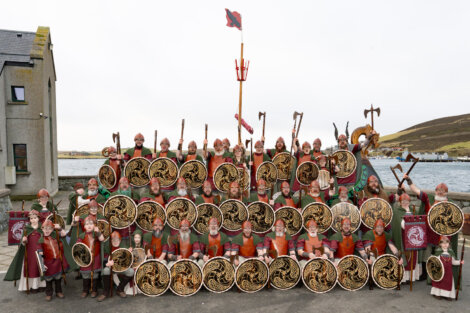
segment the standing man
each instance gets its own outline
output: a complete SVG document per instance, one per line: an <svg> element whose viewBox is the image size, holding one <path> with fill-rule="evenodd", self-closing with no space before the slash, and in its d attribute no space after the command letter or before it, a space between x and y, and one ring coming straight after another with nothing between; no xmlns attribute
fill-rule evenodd
<svg viewBox="0 0 470 313"><path fill-rule="evenodd" d="M176 155L178 160L180 164L184 164L185 162L193 160L197 160L201 162L203 162L203 160L202 156L198 155L197 152L197 145L195 141L193 141L189 142L188 147L188 151L187 155L182 153L182 148L180 150L180 146L182 147L183 139L180 139L178 148L179 148L176 152Z"/></svg>
<svg viewBox="0 0 470 313"><path fill-rule="evenodd" d="M251 167L251 189L256 189L256 174L259 167L263 162L267 161L271 161L271 158L264 151L264 145L263 141L258 140L255 144L255 151L252 156L252 160L248 163Z"/></svg>
<svg viewBox="0 0 470 313"><path fill-rule="evenodd" d="M139 133L134 137L135 147L127 150L124 154L124 159L126 162L133 158L138 157L143 157L151 161L153 157L154 159L156 155L157 154L152 154L151 150L143 146L144 140L145 142L144 136L140 133Z"/></svg>
<svg viewBox="0 0 470 313"><path fill-rule="evenodd" d="M204 151L204 157L206 160L208 171L208 180L211 184L211 185L214 190L215 186L213 180L213 178L216 168L221 164L225 162L232 162L231 153L224 151L223 145L221 139L216 139L214 142L214 152ZM203 144L207 144L207 140L205 139Z"/></svg>

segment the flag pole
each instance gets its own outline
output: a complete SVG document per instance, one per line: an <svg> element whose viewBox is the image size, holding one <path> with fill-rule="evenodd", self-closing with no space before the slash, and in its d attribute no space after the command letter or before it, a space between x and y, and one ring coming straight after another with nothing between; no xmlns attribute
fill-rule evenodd
<svg viewBox="0 0 470 313"><path fill-rule="evenodd" d="M243 76L244 68L243 49L244 46L243 41L243 37L242 35L241 50L240 69L240 78L239 98L239 105L238 124L238 144L240 145L242 144L241 133L241 129L242 109L242 90Z"/></svg>

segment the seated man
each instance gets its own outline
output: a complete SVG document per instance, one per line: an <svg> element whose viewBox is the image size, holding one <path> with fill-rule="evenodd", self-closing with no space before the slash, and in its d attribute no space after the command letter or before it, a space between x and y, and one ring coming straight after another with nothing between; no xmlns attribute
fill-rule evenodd
<svg viewBox="0 0 470 313"><path fill-rule="evenodd" d="M266 263L268 264L275 258L279 256L284 256L289 255L293 259L297 261L296 257L295 252L294 240L292 240L291 236L286 233L285 223L281 218L275 221L274 231L267 234L264 238L264 249L263 254L265 258Z"/></svg>
<svg viewBox="0 0 470 313"><path fill-rule="evenodd" d="M87 186L87 190L83 195L78 197L77 201L78 203L78 207L83 206L81 205L88 204L93 198L97 203L101 204L104 204L106 200L110 193L106 189L102 190L99 189L99 185L97 180L95 178L91 178L88 182Z"/></svg>
<svg viewBox="0 0 470 313"><path fill-rule="evenodd" d="M147 201L149 200L154 201L165 207L165 206L167 202L167 195L163 193L160 187L160 183L158 178L157 177L153 177L150 182L149 189L147 193L144 193L139 202Z"/></svg>
<svg viewBox="0 0 470 313"><path fill-rule="evenodd" d="M304 196L302 197L301 204L301 208L305 208L308 204L315 202L326 203L329 199L329 198L335 194L334 179L330 177L330 188L328 192L324 192L324 193L321 191L319 182L316 180L312 181L309 186L308 193Z"/></svg>
<svg viewBox="0 0 470 313"><path fill-rule="evenodd" d="M264 260L263 253L263 239L258 236L252 232L252 223L249 221L244 221L242 225L242 233L236 236L232 240L232 250L231 255L235 257L234 263L236 267L242 262L247 259L257 257L261 260Z"/></svg>
<svg viewBox="0 0 470 313"><path fill-rule="evenodd" d="M191 188L188 188L186 181L183 177L179 177L177 181L177 189L167 194L168 199L168 203L169 202L176 198L183 197L188 199L194 202L194 198L191 192Z"/></svg>
<svg viewBox="0 0 470 313"><path fill-rule="evenodd" d="M248 201L248 203L259 201L270 204L272 206L274 205L274 201L269 199L269 197L268 193L270 194L271 191L267 192L266 185L266 181L263 179L259 179L257 183L257 188L256 192L253 192L250 197Z"/></svg>
<svg viewBox="0 0 470 313"><path fill-rule="evenodd" d="M317 233L318 228L317 223L313 220L311 220L306 223L307 229L305 233L298 237L297 244L297 253L300 259L300 264L303 269L308 260L319 257L326 258L330 255L330 251L327 246L328 244L328 239L323 235Z"/></svg>
<svg viewBox="0 0 470 313"><path fill-rule="evenodd" d="M204 203L209 203L217 205L221 204L220 203L220 196L218 195L214 195L211 183L207 180L203 182L202 190L202 194L197 196L195 202L196 206L197 205Z"/></svg>
<svg viewBox="0 0 470 313"><path fill-rule="evenodd" d="M355 251L359 252L362 258L367 261L367 255L365 252L362 242L356 234L351 233L351 223L349 218L343 218L341 222L341 232L336 233L330 237L330 241L328 245L330 252L330 259L334 256L336 263L343 257L349 255L353 255Z"/></svg>
<svg viewBox="0 0 470 313"><path fill-rule="evenodd" d="M282 207L287 206L298 208L299 204L299 200L296 198L294 199L290 190L290 186L288 182L284 181L283 181L281 185L281 195L278 196L274 202L274 210L277 210Z"/></svg>
<svg viewBox="0 0 470 313"><path fill-rule="evenodd" d="M223 233L219 232L219 223L216 217L212 217L209 221L209 232L204 234L200 237L201 248L201 252L203 255L203 260L199 260L198 263L201 267L211 258L217 256L223 256L229 259L231 251L231 244L228 237Z"/></svg>
<svg viewBox="0 0 470 313"><path fill-rule="evenodd" d="M392 235L389 233L384 231L385 227L383 220L379 218L375 223L373 230L369 230L363 237L362 239L365 250L365 252L369 254L371 251L374 255L374 258L370 258L369 263L371 264L374 259L390 251L395 255L398 256L398 250L395 246L392 239ZM402 260L399 261L402 262Z"/></svg>
<svg viewBox="0 0 470 313"><path fill-rule="evenodd" d="M184 259L197 260L201 251L200 249L199 240L197 236L191 232L190 223L187 219L183 219L180 223L180 228L178 233L168 237L168 258L169 262L168 267L170 267L178 260Z"/></svg>
<svg viewBox="0 0 470 313"><path fill-rule="evenodd" d="M157 259L166 265L167 264L166 259L165 261L168 251L168 241L169 231L164 228L164 224L162 220L157 217L153 222L153 231L144 235L144 240L147 244L146 245L147 259Z"/></svg>

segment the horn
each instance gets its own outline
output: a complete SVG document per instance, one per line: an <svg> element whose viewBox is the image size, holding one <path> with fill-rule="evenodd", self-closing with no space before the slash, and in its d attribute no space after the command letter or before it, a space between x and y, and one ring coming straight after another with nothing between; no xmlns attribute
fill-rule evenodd
<svg viewBox="0 0 470 313"><path fill-rule="evenodd" d="M348 129L349 121L348 121L346 126L346 130L345 133L348 140L349 140L349 133Z"/></svg>
<svg viewBox="0 0 470 313"><path fill-rule="evenodd" d="M335 124L336 123L333 123L335 130L335 134L334 132L336 140L337 142L338 139L338 130Z"/></svg>

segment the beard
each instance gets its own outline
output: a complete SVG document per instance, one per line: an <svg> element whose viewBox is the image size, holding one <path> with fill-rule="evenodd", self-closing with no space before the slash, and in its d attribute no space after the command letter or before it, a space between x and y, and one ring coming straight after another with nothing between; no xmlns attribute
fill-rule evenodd
<svg viewBox="0 0 470 313"><path fill-rule="evenodd" d="M205 193L207 192L203 191L204 196L209 197L213 196L212 195L212 191L212 190L208 192L210 193Z"/></svg>
<svg viewBox="0 0 470 313"><path fill-rule="evenodd" d="M183 197L187 195L187 190L185 189L178 189L178 195Z"/></svg>
<svg viewBox="0 0 470 313"><path fill-rule="evenodd" d="M347 202L348 201L348 197L341 197L339 198L341 202Z"/></svg>
<svg viewBox="0 0 470 313"><path fill-rule="evenodd" d="M265 195L266 194L266 190L259 190L258 188L258 194L261 195Z"/></svg>
<svg viewBox="0 0 470 313"><path fill-rule="evenodd" d="M237 193L230 193L229 198L232 199L239 199L241 197L241 193L239 192L235 192Z"/></svg>
<svg viewBox="0 0 470 313"><path fill-rule="evenodd" d="M285 233L282 231L278 232L275 232L277 238L278 237L284 237Z"/></svg>
<svg viewBox="0 0 470 313"><path fill-rule="evenodd" d="M226 152L223 150L219 151L221 152L216 151L214 152L216 156L221 156Z"/></svg>
<svg viewBox="0 0 470 313"><path fill-rule="evenodd" d="M160 189L156 192L152 190L153 195L158 196L161 194Z"/></svg>
<svg viewBox="0 0 470 313"><path fill-rule="evenodd" d="M349 231L345 232L347 231L343 231L343 235L346 236L352 235L351 234L350 229Z"/></svg>
<svg viewBox="0 0 470 313"><path fill-rule="evenodd" d="M180 230L180 237L183 241L187 241L189 239L190 235L190 231L184 232Z"/></svg>
<svg viewBox="0 0 470 313"><path fill-rule="evenodd" d="M96 190L88 190L88 195L90 196L94 196L98 194L98 189L94 189Z"/></svg>
<svg viewBox="0 0 470 313"><path fill-rule="evenodd" d="M210 230L209 232L211 236L215 236L218 235L218 230Z"/></svg>
<svg viewBox="0 0 470 313"><path fill-rule="evenodd" d="M156 238L160 237L160 236L162 232L161 230L154 230L152 233L153 237L158 237Z"/></svg>
<svg viewBox="0 0 470 313"><path fill-rule="evenodd" d="M313 197L319 197L320 195L320 193L318 192L312 193L311 191L310 195Z"/></svg>
<svg viewBox="0 0 470 313"><path fill-rule="evenodd" d="M435 195L435 200L438 201L446 201L448 200L446 196L441 196Z"/></svg>
<svg viewBox="0 0 470 313"><path fill-rule="evenodd" d="M367 188L370 193L377 195L380 193L380 189L377 187L372 187L368 185Z"/></svg>
<svg viewBox="0 0 470 313"><path fill-rule="evenodd" d="M317 232L311 232L309 231L308 233L310 237L316 237L317 236Z"/></svg>

